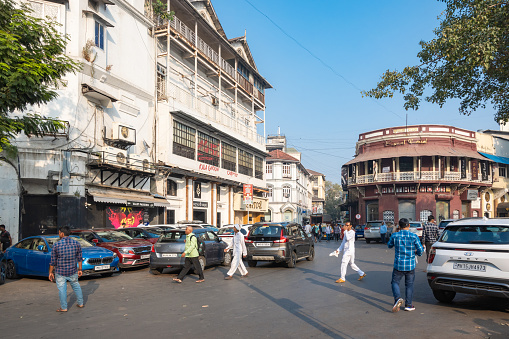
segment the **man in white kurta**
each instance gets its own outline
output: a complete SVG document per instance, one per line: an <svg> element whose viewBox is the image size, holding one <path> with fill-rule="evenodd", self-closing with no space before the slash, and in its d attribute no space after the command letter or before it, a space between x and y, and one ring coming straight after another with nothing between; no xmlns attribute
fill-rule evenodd
<svg viewBox="0 0 509 339"><path fill-rule="evenodd" d="M353 230L350 222L346 222L343 227L345 228L344 235L341 245L334 253L337 255L339 252L343 251L342 263L341 268L341 275L340 279L336 280L336 283L344 283L348 264L350 264L351 268L359 274L359 279L357 280L362 280L366 275L363 271L359 269L357 265L354 263L355 255L355 231Z"/></svg>
<svg viewBox="0 0 509 339"><path fill-rule="evenodd" d="M247 250L245 244L245 240L243 235L240 231L241 227L239 224L234 224L234 231L235 233L231 243L223 252L227 252L231 249L233 249L233 258L230 269L227 274L224 280L230 280L238 268L243 278L248 276L248 272L245 267L242 258L247 256Z"/></svg>

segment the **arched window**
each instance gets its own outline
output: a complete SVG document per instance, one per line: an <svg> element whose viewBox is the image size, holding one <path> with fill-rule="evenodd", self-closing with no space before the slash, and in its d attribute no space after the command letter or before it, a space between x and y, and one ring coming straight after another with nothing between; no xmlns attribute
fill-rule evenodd
<svg viewBox="0 0 509 339"><path fill-rule="evenodd" d="M290 198L291 194L291 186L283 186L283 197L286 198Z"/></svg>
<svg viewBox="0 0 509 339"><path fill-rule="evenodd" d="M286 210L284 213L284 220L285 222L289 222L293 221L293 212L290 210Z"/></svg>
<svg viewBox="0 0 509 339"><path fill-rule="evenodd" d="M171 180L167 180L167 195L170 196L177 196L177 184L175 181Z"/></svg>

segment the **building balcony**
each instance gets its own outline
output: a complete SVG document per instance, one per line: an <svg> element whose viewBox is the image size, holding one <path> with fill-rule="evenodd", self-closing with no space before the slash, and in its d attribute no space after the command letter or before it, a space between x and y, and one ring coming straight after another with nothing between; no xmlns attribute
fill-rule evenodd
<svg viewBox="0 0 509 339"><path fill-rule="evenodd" d="M169 26L176 35L179 38L187 43L191 47L197 50L198 54L205 59L211 64L228 76L239 85L237 86L247 93L251 99L257 99L263 106L265 103L264 94L254 87L252 83L238 72L229 62L221 57L214 49L198 36L197 37L195 32L182 22L176 15L173 20L169 21ZM168 21L159 19L156 25L156 35L158 36L165 35L167 24L168 26Z"/></svg>
<svg viewBox="0 0 509 339"><path fill-rule="evenodd" d="M492 184L492 177L490 174L487 180L482 180L482 176L478 176L478 178L474 180L472 177L471 173L467 173L465 178L461 178L461 172L445 172L441 179L440 171L422 171L420 172L395 172L361 175L357 176L355 182L352 177L348 177L348 185L358 185L374 183L375 184L379 183L398 182L468 182L486 184Z"/></svg>

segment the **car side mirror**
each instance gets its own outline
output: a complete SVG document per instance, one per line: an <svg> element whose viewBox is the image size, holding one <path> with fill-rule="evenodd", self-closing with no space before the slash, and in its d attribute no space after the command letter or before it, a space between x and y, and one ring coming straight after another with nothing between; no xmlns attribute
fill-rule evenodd
<svg viewBox="0 0 509 339"><path fill-rule="evenodd" d="M92 242L95 244L99 243L99 240L97 239L92 239Z"/></svg>
<svg viewBox="0 0 509 339"><path fill-rule="evenodd" d="M37 248L38 251L44 251L45 247L44 245L38 245Z"/></svg>

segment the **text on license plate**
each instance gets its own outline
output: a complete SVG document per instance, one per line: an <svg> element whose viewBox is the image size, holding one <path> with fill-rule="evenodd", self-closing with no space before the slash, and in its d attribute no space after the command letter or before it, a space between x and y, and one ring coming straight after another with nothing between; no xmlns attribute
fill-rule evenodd
<svg viewBox="0 0 509 339"><path fill-rule="evenodd" d="M177 254L175 253L164 253L163 252L162 257L177 257Z"/></svg>
<svg viewBox="0 0 509 339"><path fill-rule="evenodd" d="M140 257L141 259L145 259L150 258L150 255L141 255Z"/></svg>
<svg viewBox="0 0 509 339"><path fill-rule="evenodd" d="M100 266L95 266L94 269L95 271L104 270L110 269L110 265L98 265Z"/></svg>
<svg viewBox="0 0 509 339"><path fill-rule="evenodd" d="M454 263L453 265L453 269L464 270L477 271L486 272L486 265L479 264L461 263Z"/></svg>
<svg viewBox="0 0 509 339"><path fill-rule="evenodd" d="M264 242L266 243L256 243L256 246L259 247L265 247L263 246L267 247L272 245L272 243Z"/></svg>

